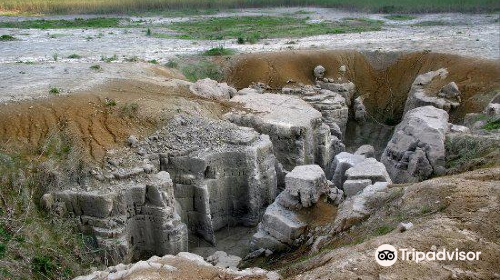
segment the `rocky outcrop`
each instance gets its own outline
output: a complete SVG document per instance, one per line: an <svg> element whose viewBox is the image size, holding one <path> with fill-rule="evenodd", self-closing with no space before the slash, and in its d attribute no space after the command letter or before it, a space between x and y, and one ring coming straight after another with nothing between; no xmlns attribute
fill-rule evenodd
<svg viewBox="0 0 500 280"><path fill-rule="evenodd" d="M346 230L367 218L371 214L373 213L373 209L370 206L373 202L388 195L387 188L388 182L378 182L365 188L364 188L362 192L347 199L342 203L340 205L333 226L333 232L335 233Z"/></svg>
<svg viewBox="0 0 500 280"><path fill-rule="evenodd" d="M320 88L323 89L329 90L333 92L339 93L344 98L347 105L347 106L351 106L352 100L353 99L356 87L355 87L354 83L350 82L346 82L340 81L341 82L336 82L332 79L329 80L317 81L316 85Z"/></svg>
<svg viewBox="0 0 500 280"><path fill-rule="evenodd" d="M273 202L277 194L276 159L273 154L273 145L268 135L260 135L253 128L240 127L225 121L218 121L185 116L177 116L166 126L157 132L139 147L147 154L159 155L160 169L170 173L174 182L175 197L179 204L179 214L188 226L191 232L201 235L204 239L212 243L216 243L214 232L224 227L237 225L254 226L258 224L266 206Z"/></svg>
<svg viewBox="0 0 500 280"><path fill-rule="evenodd" d="M433 175L441 175L445 170L445 145L444 147L445 135L448 130L448 115L446 111L430 106L425 106L408 111L401 123L396 128L392 138L387 145L381 158L381 162L385 165L391 177L396 183L415 182L421 181L426 179Z"/></svg>
<svg viewBox="0 0 500 280"><path fill-rule="evenodd" d="M267 208L262 221L259 225L257 233L252 237L251 246L251 250L268 249L274 252L283 250L300 245L304 240L304 234L308 222L298 214L299 209L311 207L317 202L321 195L330 192L330 186L322 169L316 165L308 165L306 166L298 166L286 176L286 187L276 199L274 203Z"/></svg>
<svg viewBox="0 0 500 280"><path fill-rule="evenodd" d="M199 96L211 99L222 100L227 100L236 95L237 90L227 85L227 83L219 83L216 81L209 78L199 80L188 87L192 93Z"/></svg>
<svg viewBox="0 0 500 280"><path fill-rule="evenodd" d="M447 77L448 73L446 69L442 68L438 70L419 75L412 84L405 106L404 113L415 108L430 105L448 112L453 109L459 106L461 102L460 93L457 85L453 82L445 85L436 93L433 89L434 87L433 82L439 82Z"/></svg>
<svg viewBox="0 0 500 280"><path fill-rule="evenodd" d="M334 159L332 165L332 183L338 188L342 188L343 185L346 179L345 173L348 169L361 162L366 159L364 155L355 155L350 153L344 152L340 152L342 153L337 154Z"/></svg>
<svg viewBox="0 0 500 280"><path fill-rule="evenodd" d="M201 256L186 252L181 252L176 255L154 256L149 259L130 264L120 264L113 266L101 271L96 271L88 275L78 277L74 280L113 280L118 279L131 280L148 279L152 280L169 279L199 279L199 280L219 278L224 279L231 279L280 280L279 273L258 268L248 268L243 270L239 270L234 267L226 268L214 265L204 260Z"/></svg>
<svg viewBox="0 0 500 280"><path fill-rule="evenodd" d="M232 101L241 103L246 110L242 110L234 111L225 115L227 119L236 124L247 127L251 127L260 133L268 135L273 143L274 153L285 170L291 170L296 166L316 163L326 170L335 154L345 149L342 143L337 137L331 135L330 130L322 121L322 117L321 113L313 108L306 102L295 96L271 94L250 94L248 95L239 95L233 98Z"/></svg>
<svg viewBox="0 0 500 280"><path fill-rule="evenodd" d="M306 85L307 86L295 87L286 87L282 88L282 94L294 95L299 97L311 105L322 114L322 121L329 126L332 134L342 140L342 134L345 132L348 119L348 108L346 100L341 94L314 86Z"/></svg>
<svg viewBox="0 0 500 280"><path fill-rule="evenodd" d="M82 232L94 236L97 242L97 246L107 253L102 256L110 263L126 262L146 256L161 255L186 251L188 247L187 228L175 211L172 179L167 172L162 171L154 175L150 175L141 183L129 182L114 186L113 190L90 191L90 192L69 190L45 194L42 198L42 205L51 212L67 217L75 217Z"/></svg>

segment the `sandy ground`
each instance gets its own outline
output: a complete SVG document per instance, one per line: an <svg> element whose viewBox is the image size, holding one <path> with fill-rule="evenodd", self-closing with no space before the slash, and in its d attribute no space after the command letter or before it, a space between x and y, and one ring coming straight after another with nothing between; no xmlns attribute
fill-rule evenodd
<svg viewBox="0 0 500 280"><path fill-rule="evenodd" d="M392 51L414 51L425 50L491 59L500 59L500 25L494 21L499 15L487 14L466 15L462 14L435 14L417 15L417 19L406 21L395 21L386 19L383 14L371 14L346 12L333 9L295 8L277 8L275 9L256 9L232 10L213 15L185 17L164 17L158 16L130 17L131 20L145 26L149 24L167 24L174 21L184 21L204 17L219 17L239 15L291 15L299 17L309 17L311 22L339 20L348 17L359 17L384 20L385 25L382 31L360 33L324 35L302 38L287 38L262 40L256 44L238 45L235 40L213 41L184 40L149 37L145 35L145 28L65 29L50 30L26 29L0 29L0 34L11 34L20 40L0 42L0 102L13 101L48 96L48 90L52 87L59 87L63 93L70 93L89 88L113 78L136 76L142 76L147 79L149 74L146 65L134 63L121 64L127 59L134 57L144 60L156 60L163 64L176 56L195 55L209 48L221 45L245 53L291 49L342 49ZM100 63L103 57L109 57L117 55L117 62L102 64L104 71L91 71L90 65ZM416 27L416 22L437 21L447 22L446 26ZM5 17L0 17L0 21L16 21L33 19L33 17ZM78 17L96 17L92 15L84 16L69 16L36 17L46 19L70 19ZM153 31L167 34L172 32L166 27L157 27ZM80 54L81 59L67 59L70 54ZM308 12L304 14L293 14L300 10ZM57 62L53 59L57 54Z"/></svg>

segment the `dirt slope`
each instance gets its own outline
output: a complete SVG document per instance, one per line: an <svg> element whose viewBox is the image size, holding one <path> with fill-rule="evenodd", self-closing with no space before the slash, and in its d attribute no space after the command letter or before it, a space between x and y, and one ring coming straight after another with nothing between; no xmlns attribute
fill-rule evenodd
<svg viewBox="0 0 500 280"><path fill-rule="evenodd" d="M84 93L16 103L8 103L0 104L0 146L6 152L24 149L28 152L42 149L48 139L55 133L62 133L71 139L71 144L81 149L86 159L91 160L98 160L105 156L106 150L125 144L125 140L131 135L135 135L139 137L148 135L162 122L180 111L194 112L210 117L219 117L228 105L221 103L199 98L191 94L185 85L174 82L161 84L144 81L132 80L115 80Z"/></svg>
<svg viewBox="0 0 500 280"><path fill-rule="evenodd" d="M438 178L416 184L406 185L396 185L392 187L393 194L390 200L381 204L375 214L358 226L345 233L333 238L330 245L326 245L321 253L305 261L289 265L281 271L291 279L498 279L500 272L498 261L500 257L500 207L500 168L491 168L478 170L458 175ZM382 267L375 262L374 255L375 249L382 244L390 244L398 248L414 248L419 251L429 252L434 245L438 251L443 249L481 252L480 259L476 261L426 261L418 263L398 260L392 267ZM409 230L401 233L394 227L399 222L410 222L415 225ZM377 232L382 227L391 229L388 234ZM364 239L355 239L361 235Z"/></svg>
<svg viewBox="0 0 500 280"><path fill-rule="evenodd" d="M254 82L264 82L273 88L278 89L286 85L302 84L314 84L312 69L318 65L323 65L326 69L327 78L349 80L355 83L359 94L370 94L365 104L372 115L379 119L386 122L391 119L397 121L401 118L409 89L417 75L444 67L448 69L450 74L442 83L455 81L461 90L464 102L451 116L453 120L460 120L466 113L475 112L483 109L485 104L492 96L492 89L500 89L500 63L496 61L484 60L453 55L425 52L402 54L367 53L366 55L356 51L342 50L330 51L294 51L275 53L265 53L242 55L233 59L231 67L227 74L227 80L239 88L246 87ZM347 72L343 76L338 70L341 65L347 65Z"/></svg>

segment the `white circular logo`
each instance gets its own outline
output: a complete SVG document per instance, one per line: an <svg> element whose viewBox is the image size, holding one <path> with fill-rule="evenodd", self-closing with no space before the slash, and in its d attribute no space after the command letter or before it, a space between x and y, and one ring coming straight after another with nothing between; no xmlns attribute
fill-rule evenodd
<svg viewBox="0 0 500 280"><path fill-rule="evenodd" d="M376 251L375 254L375 258L377 262L379 265L387 267L388 266L392 266L397 260L397 250L392 245L386 244L382 244L384 245L379 246Z"/></svg>

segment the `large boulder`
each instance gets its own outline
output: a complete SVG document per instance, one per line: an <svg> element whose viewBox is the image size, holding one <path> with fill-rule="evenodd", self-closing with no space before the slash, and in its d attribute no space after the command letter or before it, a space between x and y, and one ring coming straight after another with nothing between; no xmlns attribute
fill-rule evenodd
<svg viewBox="0 0 500 280"><path fill-rule="evenodd" d="M343 199L337 195L342 196L342 192L335 188L331 188L329 180L328 182L323 171L318 165L307 165L294 168L285 178L286 188L281 192L273 203L266 209L261 223L259 224L257 233L254 234L251 241L251 249L255 251L261 249L268 249L274 252L282 251L286 249L300 245L304 240L304 233L309 222L297 212L303 208L312 207L319 199L322 194L328 194L334 202L338 203Z"/></svg>
<svg viewBox="0 0 500 280"><path fill-rule="evenodd" d="M345 200L344 202L340 204L334 223L332 231L336 233L347 229L369 217L373 213L373 209L369 206L376 200L385 197L388 193L387 182L378 182L369 186L368 186L360 193Z"/></svg>
<svg viewBox="0 0 500 280"><path fill-rule="evenodd" d="M292 172L288 173L285 178L286 190L284 190L301 203L302 207L309 207L317 202L321 194L325 193L328 188L328 184L323 170L317 165L306 165L302 166L298 166L292 170Z"/></svg>
<svg viewBox="0 0 500 280"><path fill-rule="evenodd" d="M380 182L385 182L392 183L391 179L387 171L385 166L374 158L368 158L358 163L354 166L346 171L345 175L347 178L347 180L354 180L367 179L371 180L371 183Z"/></svg>
<svg viewBox="0 0 500 280"><path fill-rule="evenodd" d="M428 178L432 175L442 175L445 171L445 135L449 129L447 112L432 106L426 106L413 109L407 112L403 120L396 128L392 138L387 145L381 158L381 162L385 165L390 176L395 183L416 182L424 180Z"/></svg>
<svg viewBox="0 0 500 280"><path fill-rule="evenodd" d="M461 102L460 92L456 83L452 82L446 84L438 91L433 89L443 84L443 80L447 77L448 72L444 67L438 70L419 75L412 84L405 106L404 113L415 108L430 105L444 110L448 112L453 109L459 106Z"/></svg>
<svg viewBox="0 0 500 280"><path fill-rule="evenodd" d="M274 153L284 169L290 171L296 166L310 164L319 164L322 168L327 169L334 155L343 150L344 146L338 138L331 135L330 130L322 121L322 114L306 102L295 96L287 95L265 94L251 94L235 96L232 101L241 103L246 110L235 110L225 115L228 120L240 126L251 127L260 133L269 135L273 144Z"/></svg>
<svg viewBox="0 0 500 280"><path fill-rule="evenodd" d="M219 83L216 81L209 78L199 80L190 86L190 91L194 94L203 97L211 99L222 100L227 100L236 95L237 90L229 86L225 83Z"/></svg>
<svg viewBox="0 0 500 280"><path fill-rule="evenodd" d="M345 175L345 173L348 169L361 162L366 159L364 155L357 155L345 152L340 152L342 153L337 154L334 159L332 165L332 182L336 187L341 188L344 182L347 178Z"/></svg>

